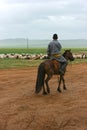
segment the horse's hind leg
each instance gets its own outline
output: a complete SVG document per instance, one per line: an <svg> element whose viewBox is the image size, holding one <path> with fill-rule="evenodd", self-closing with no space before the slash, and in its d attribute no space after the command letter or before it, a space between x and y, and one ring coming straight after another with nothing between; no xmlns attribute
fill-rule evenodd
<svg viewBox="0 0 87 130"><path fill-rule="evenodd" d="M45 86L43 84L43 93L44 95L47 94L46 89L45 91Z"/></svg>
<svg viewBox="0 0 87 130"><path fill-rule="evenodd" d="M51 79L52 75L47 75L47 77L45 81L47 89L47 92L50 93L50 89L48 83L49 80Z"/></svg>

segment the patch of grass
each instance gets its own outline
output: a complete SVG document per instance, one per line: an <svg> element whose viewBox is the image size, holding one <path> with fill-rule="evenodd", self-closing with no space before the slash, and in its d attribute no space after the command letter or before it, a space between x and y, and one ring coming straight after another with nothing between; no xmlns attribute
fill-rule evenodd
<svg viewBox="0 0 87 130"><path fill-rule="evenodd" d="M62 52L64 52L64 50L71 49L71 52L74 53L82 53L87 52L87 48L64 48L63 47Z"/></svg>
<svg viewBox="0 0 87 130"><path fill-rule="evenodd" d="M17 53L20 54L24 53L29 54L38 54L43 53L41 54L46 54L46 49L44 48L27 48L29 49L25 48L0 48L0 54L4 54L15 53L13 54Z"/></svg>
<svg viewBox="0 0 87 130"><path fill-rule="evenodd" d="M34 67L32 66L37 66L44 60L33 60L19 59L10 59L6 58L4 59L0 59L0 69L6 69L13 68L17 68L32 67L30 66ZM5 48L7 49L3 48L0 48L0 52L1 54L5 53L3 54L12 53L16 53L20 54L24 53L33 54L38 54L43 53L41 54L46 54L46 48L27 48L29 49L25 48ZM87 48L73 48L71 49L72 53L80 53L87 52ZM76 59L75 61L71 62L68 63L70 64L77 64L86 62L87 64L87 59ZM65 50L70 48L64 48L66 49L62 49L62 54L64 51Z"/></svg>
<svg viewBox="0 0 87 130"><path fill-rule="evenodd" d="M47 48L0 48L0 54L14 53L22 54L23 53L34 54L38 54L43 53L41 54L46 54ZM64 52L64 50L68 49L72 49L70 50L74 53L80 53L87 52L87 48L64 48L63 47L62 52Z"/></svg>
<svg viewBox="0 0 87 130"><path fill-rule="evenodd" d="M87 59L76 59L72 62L69 62L69 64L78 64L83 63L87 63Z"/></svg>
<svg viewBox="0 0 87 130"><path fill-rule="evenodd" d="M35 66L37 67L40 63L44 61L45 60L34 60L20 59L0 59L0 69L5 69L18 68L32 67L36 67ZM76 64L83 63L87 63L87 59L76 59L75 61L71 62L68 63L70 64Z"/></svg>
<svg viewBox="0 0 87 130"><path fill-rule="evenodd" d="M22 59L0 59L0 69L6 69L15 68L19 68L30 67L33 66L31 67L37 66L43 61L41 60L31 60L33 61Z"/></svg>

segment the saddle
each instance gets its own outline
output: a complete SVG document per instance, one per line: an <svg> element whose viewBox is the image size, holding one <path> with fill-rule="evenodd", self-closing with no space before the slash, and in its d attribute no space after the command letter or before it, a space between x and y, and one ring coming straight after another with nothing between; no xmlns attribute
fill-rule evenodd
<svg viewBox="0 0 87 130"><path fill-rule="evenodd" d="M57 73L58 75L59 71L60 67L61 69L61 63L54 59L51 60L53 67L53 69L56 75Z"/></svg>

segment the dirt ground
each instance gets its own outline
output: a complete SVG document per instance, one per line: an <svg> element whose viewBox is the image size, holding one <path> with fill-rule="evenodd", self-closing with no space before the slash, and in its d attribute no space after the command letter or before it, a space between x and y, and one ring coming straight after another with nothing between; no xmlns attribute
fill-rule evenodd
<svg viewBox="0 0 87 130"><path fill-rule="evenodd" d="M41 91L41 93L37 94L34 93L35 89L35 84L37 72L37 68L35 67L31 67L23 69L18 69L0 70L0 130L87 130L87 63L83 63L85 64L68 65L67 70L65 77L66 84L67 88L67 90L63 90L61 85L62 93L57 92L57 88L58 84L57 79L59 78L56 76L52 76L54 77L49 82L51 94L44 96Z"/></svg>

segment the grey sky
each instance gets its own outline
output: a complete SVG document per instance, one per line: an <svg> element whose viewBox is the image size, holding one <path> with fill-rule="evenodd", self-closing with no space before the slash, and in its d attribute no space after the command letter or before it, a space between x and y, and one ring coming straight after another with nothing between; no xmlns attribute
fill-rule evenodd
<svg viewBox="0 0 87 130"><path fill-rule="evenodd" d="M28 37L30 39L49 39L51 38L53 33L57 33L59 35L59 39L82 39L87 38L87 0L0 0L0 39L15 38L26 38Z"/></svg>

